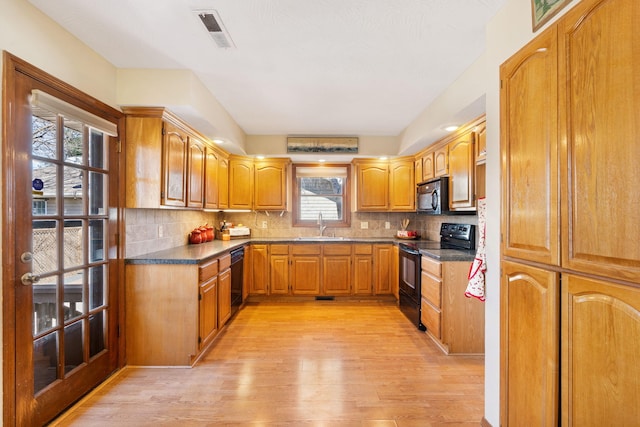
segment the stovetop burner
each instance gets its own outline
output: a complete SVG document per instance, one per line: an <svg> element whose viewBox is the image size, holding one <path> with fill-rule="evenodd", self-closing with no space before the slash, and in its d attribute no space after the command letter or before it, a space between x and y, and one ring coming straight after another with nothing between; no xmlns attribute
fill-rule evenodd
<svg viewBox="0 0 640 427"><path fill-rule="evenodd" d="M475 225L469 224L464 224L442 223L440 231L441 242L431 241L419 241L403 242L399 244L401 248L417 251L421 249L450 249L475 250Z"/></svg>

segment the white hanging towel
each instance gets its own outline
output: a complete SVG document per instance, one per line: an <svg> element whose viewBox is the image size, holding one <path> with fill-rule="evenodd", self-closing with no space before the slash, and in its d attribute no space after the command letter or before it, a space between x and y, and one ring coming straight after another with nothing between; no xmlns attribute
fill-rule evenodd
<svg viewBox="0 0 640 427"><path fill-rule="evenodd" d="M475 297L481 301L485 301L485 283L486 261L486 247L485 243L486 225L486 202L485 197L477 200L478 223L479 237L476 255L470 269L468 277L469 281L465 294L466 297Z"/></svg>

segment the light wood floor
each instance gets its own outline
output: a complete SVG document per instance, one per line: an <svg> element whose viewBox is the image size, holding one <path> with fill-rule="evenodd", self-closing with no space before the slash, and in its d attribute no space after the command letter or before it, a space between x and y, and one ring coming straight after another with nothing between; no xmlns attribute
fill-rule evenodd
<svg viewBox="0 0 640 427"><path fill-rule="evenodd" d="M483 356L444 356L424 333L418 331L392 303L371 301L314 301L310 302L260 302L247 304L219 336L209 354L193 369L127 367L53 423L60 426L152 426L164 425L197 426L392 426L406 427L447 426L478 426L483 415Z"/></svg>

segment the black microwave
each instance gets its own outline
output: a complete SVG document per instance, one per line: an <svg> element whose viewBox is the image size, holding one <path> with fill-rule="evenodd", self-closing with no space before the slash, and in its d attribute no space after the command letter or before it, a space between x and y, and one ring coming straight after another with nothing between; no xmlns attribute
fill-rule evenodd
<svg viewBox="0 0 640 427"><path fill-rule="evenodd" d="M416 206L417 213L422 214L438 215L443 214L451 214L449 207L449 177L441 177L439 178L422 183L417 185Z"/></svg>

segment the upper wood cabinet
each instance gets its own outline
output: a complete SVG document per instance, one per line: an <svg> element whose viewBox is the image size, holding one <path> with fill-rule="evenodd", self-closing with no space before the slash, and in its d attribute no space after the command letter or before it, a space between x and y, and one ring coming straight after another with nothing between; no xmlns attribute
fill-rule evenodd
<svg viewBox="0 0 640 427"><path fill-rule="evenodd" d="M267 159L263 160L255 160L254 165L254 210L287 210L287 179L288 167L290 163L290 159Z"/></svg>
<svg viewBox="0 0 640 427"><path fill-rule="evenodd" d="M387 161L365 160L356 159L354 162L356 169L356 190L357 210L362 211L387 211L389 204L389 166Z"/></svg>
<svg viewBox="0 0 640 427"><path fill-rule="evenodd" d="M434 153L433 151L429 151L422 156L422 177L421 182L427 181L433 179L435 176Z"/></svg>
<svg viewBox="0 0 640 427"><path fill-rule="evenodd" d="M225 209L229 208L229 159L227 153L221 153L219 157L218 166L218 209Z"/></svg>
<svg viewBox="0 0 640 427"><path fill-rule="evenodd" d="M415 174L414 169L415 165L413 157L407 157L390 160L392 161L369 159L354 159L353 163L356 170L356 210L361 211L415 211Z"/></svg>
<svg viewBox="0 0 640 427"><path fill-rule="evenodd" d="M476 163L482 163L486 161L486 122L474 127L475 145L475 155Z"/></svg>
<svg viewBox="0 0 640 427"><path fill-rule="evenodd" d="M253 160L249 158L237 156L230 156L229 163L229 209L253 209L253 186L254 182L253 173Z"/></svg>
<svg viewBox="0 0 640 427"><path fill-rule="evenodd" d="M206 146L203 138L172 114L163 108L125 107L126 120L125 153L125 193L126 207L131 208L187 207L192 208L203 208L205 197Z"/></svg>
<svg viewBox="0 0 640 427"><path fill-rule="evenodd" d="M434 176L435 177L445 176L449 173L448 146L446 145L436 149L433 154Z"/></svg>
<svg viewBox="0 0 640 427"><path fill-rule="evenodd" d="M560 255L558 160L557 32L553 27L543 33L527 46L504 63L501 67L501 110L502 166L503 186L503 205L505 210L502 223L502 235L503 255L553 265L560 265Z"/></svg>
<svg viewBox="0 0 640 427"><path fill-rule="evenodd" d="M187 207L200 208L204 208L205 190L205 164L206 160L205 153L205 144L194 137L189 137L187 153Z"/></svg>
<svg viewBox="0 0 640 427"><path fill-rule="evenodd" d="M559 96L561 156L561 197L562 265L573 270L640 283L640 247L637 237L640 226L640 192L637 187L640 177L638 162L640 158L640 41L638 34L640 19L640 8L637 0L582 0L558 25L558 81L561 82Z"/></svg>
<svg viewBox="0 0 640 427"><path fill-rule="evenodd" d="M449 209L456 211L475 210L475 194L474 177L475 173L474 150L474 136L473 132L467 132L448 144L449 162Z"/></svg>
<svg viewBox="0 0 640 427"><path fill-rule="evenodd" d="M414 163L412 158L400 158L389 161L389 210L394 211L415 211L415 203L416 197L415 190L416 180L415 176Z"/></svg>

